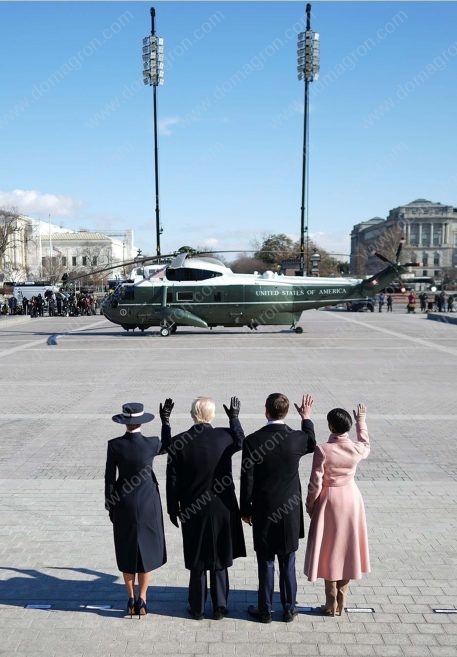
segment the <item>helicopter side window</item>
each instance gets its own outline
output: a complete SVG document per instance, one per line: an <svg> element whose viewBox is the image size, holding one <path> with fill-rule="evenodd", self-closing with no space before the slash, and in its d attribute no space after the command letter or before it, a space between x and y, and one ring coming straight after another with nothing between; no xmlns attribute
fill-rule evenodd
<svg viewBox="0 0 457 657"><path fill-rule="evenodd" d="M177 297L177 301L193 301L193 292L191 291L179 291L181 292L177 292L176 297Z"/></svg>
<svg viewBox="0 0 457 657"><path fill-rule="evenodd" d="M133 300L134 298L134 286L132 285L123 285L121 291L120 298L123 300Z"/></svg>
<svg viewBox="0 0 457 657"><path fill-rule="evenodd" d="M171 291L167 291L167 304L172 303L173 299L172 298L172 293Z"/></svg>
<svg viewBox="0 0 457 657"><path fill-rule="evenodd" d="M220 302L222 300L222 296L220 291L216 292L215 293L214 298L215 302Z"/></svg>
<svg viewBox="0 0 457 657"><path fill-rule="evenodd" d="M166 276L168 280L181 281L193 281L204 280L220 276L222 276L222 272L217 272L200 269L181 268L175 269L170 269L170 268L166 270Z"/></svg>

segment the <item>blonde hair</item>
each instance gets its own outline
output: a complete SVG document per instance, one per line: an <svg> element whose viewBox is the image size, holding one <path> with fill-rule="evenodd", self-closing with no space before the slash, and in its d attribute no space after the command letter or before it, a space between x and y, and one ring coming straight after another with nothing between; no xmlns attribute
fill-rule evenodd
<svg viewBox="0 0 457 657"><path fill-rule="evenodd" d="M208 397L198 397L192 402L191 411L191 416L196 424L203 423L211 423L215 416L215 404L214 400Z"/></svg>

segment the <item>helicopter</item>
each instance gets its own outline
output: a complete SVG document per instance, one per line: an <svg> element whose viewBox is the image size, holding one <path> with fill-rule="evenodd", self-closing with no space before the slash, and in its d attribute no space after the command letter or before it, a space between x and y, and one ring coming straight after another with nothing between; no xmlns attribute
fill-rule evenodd
<svg viewBox="0 0 457 657"><path fill-rule="evenodd" d="M366 279L342 278L302 277L279 275L269 270L261 274L236 274L217 258L212 256L180 253L170 262L147 276L137 277L121 282L102 302L101 310L105 318L128 331L138 328L142 331L154 326L158 327L161 336L165 337L176 332L179 325L204 328L225 327L247 327L255 331L260 325L290 325L290 329L296 333L303 333L303 328L297 325L303 311L353 301L360 301L377 293L416 263L400 264L401 240L394 262L374 250L371 253L387 264L381 271Z"/></svg>

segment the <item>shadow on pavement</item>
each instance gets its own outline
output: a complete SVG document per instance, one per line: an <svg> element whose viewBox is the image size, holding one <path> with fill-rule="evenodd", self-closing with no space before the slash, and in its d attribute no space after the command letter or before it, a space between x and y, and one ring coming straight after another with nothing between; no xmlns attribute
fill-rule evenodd
<svg viewBox="0 0 457 657"><path fill-rule="evenodd" d="M46 571L54 570L71 572L90 577L92 579L66 579L35 569L4 567L0 566L0 571L15 573L15 576L0 580L0 602L1 606L22 607L29 605L51 605L51 609L42 609L47 612L54 611L84 612L109 617L125 617L126 596L124 584L118 581L118 575L82 568L46 568ZM187 611L187 602L188 592L187 587L165 586L150 586L149 591L148 607L151 615L191 619ZM231 590L229 598L229 618L257 622L247 615L247 606L257 603L257 592L253 590ZM276 610L273 614L273 620L281 620L281 608L279 597L275 595L275 604ZM205 619L212 619L212 610L209 598L206 607ZM314 609L298 613L315 615ZM112 608L102 608L109 604Z"/></svg>

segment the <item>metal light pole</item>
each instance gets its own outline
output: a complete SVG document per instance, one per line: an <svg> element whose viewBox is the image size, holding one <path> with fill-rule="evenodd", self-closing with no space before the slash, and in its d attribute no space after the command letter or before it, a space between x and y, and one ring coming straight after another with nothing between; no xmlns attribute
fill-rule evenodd
<svg viewBox="0 0 457 657"><path fill-rule="evenodd" d="M309 83L318 79L320 65L320 47L319 34L311 30L311 3L306 5L307 22L306 31L298 34L297 49L297 71L299 80L304 80L304 116L303 149L302 184L301 207L300 248L300 275L305 277L305 232L306 234L306 273L308 273L309 267L309 238L308 223L307 219L305 224L305 210L307 167L307 159L309 130L308 126L309 104Z"/></svg>
<svg viewBox="0 0 457 657"><path fill-rule="evenodd" d="M161 256L160 243L160 237L162 230L160 223L159 195L158 154L157 104L157 85L164 85L164 39L155 34L155 8L150 8L151 22L151 34L143 39L142 57L143 59L143 78L144 84L153 87L153 112L154 134L154 154L155 176L155 204L156 226L156 252L157 256Z"/></svg>

